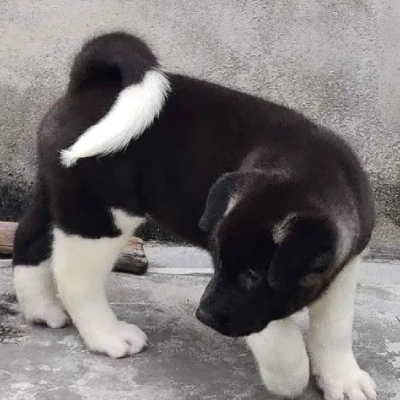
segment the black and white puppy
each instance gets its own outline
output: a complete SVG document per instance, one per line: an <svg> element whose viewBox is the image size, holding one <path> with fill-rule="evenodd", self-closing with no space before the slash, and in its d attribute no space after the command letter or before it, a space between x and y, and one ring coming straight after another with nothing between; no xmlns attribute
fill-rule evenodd
<svg viewBox="0 0 400 400"><path fill-rule="evenodd" d="M359 368L352 350L352 329L355 291L362 253L370 238L374 220L373 203L367 178L353 152L342 139L293 110L250 95L186 76L163 72L149 47L137 37L118 32L100 36L86 43L73 64L68 89L44 118L38 133L38 172L34 199L19 225L15 241L14 267L16 292L24 314L29 321L44 323L51 327L63 327L69 315L89 348L113 357L121 357L139 352L146 344L146 336L138 327L118 320L108 304L105 293L105 280L129 238L148 216L187 241L211 251L215 262L215 273L204 294L197 312L198 319L224 335L246 337L258 363L265 384L272 392L292 397L302 393L309 379L309 361L327 400L375 398L374 383L367 373ZM290 316L306 306L310 306L310 326L305 340Z"/></svg>

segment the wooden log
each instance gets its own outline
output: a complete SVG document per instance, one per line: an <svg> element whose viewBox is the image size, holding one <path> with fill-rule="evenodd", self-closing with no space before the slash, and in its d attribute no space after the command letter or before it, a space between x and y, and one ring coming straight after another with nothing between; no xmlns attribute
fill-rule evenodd
<svg viewBox="0 0 400 400"><path fill-rule="evenodd" d="M119 259L114 266L114 271L129 273L140 275L146 273L148 266L148 261L145 254L143 246L144 244L140 238L132 237L129 242L129 243L122 253ZM13 244L17 223L13 222L0 221L0 256L12 256L13 252Z"/></svg>
<svg viewBox="0 0 400 400"><path fill-rule="evenodd" d="M129 243L122 253L120 257L116 263L114 267L114 271L120 272L131 273L137 275L142 275L146 273L148 268L148 261L144 251L144 243L141 239L136 237L132 237Z"/></svg>
<svg viewBox="0 0 400 400"><path fill-rule="evenodd" d="M16 228L18 224L14 222L10 222L0 221L0 254L7 255L12 255L13 246L13 242Z"/></svg>

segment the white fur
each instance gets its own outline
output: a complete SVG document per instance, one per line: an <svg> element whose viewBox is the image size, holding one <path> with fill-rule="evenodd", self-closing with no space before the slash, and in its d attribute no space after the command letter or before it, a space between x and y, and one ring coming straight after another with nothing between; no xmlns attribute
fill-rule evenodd
<svg viewBox="0 0 400 400"><path fill-rule="evenodd" d="M273 228L272 233L273 239L275 244L281 244L287 236L289 232L292 223L294 219L298 216L294 213L289 213L284 219L276 224Z"/></svg>
<svg viewBox="0 0 400 400"><path fill-rule="evenodd" d="M237 204L239 200L238 196L239 195L235 194L231 196L227 206L226 211L225 210L224 216L227 216L233 209Z"/></svg>
<svg viewBox="0 0 400 400"><path fill-rule="evenodd" d="M356 236L359 231L359 223L358 216L352 215L347 215L344 211L343 215L336 215L335 218L337 229L338 234L336 250L336 265L342 265L351 250L351 249L354 244L354 240ZM353 208L356 209L356 207Z"/></svg>
<svg viewBox="0 0 400 400"><path fill-rule="evenodd" d="M14 267L14 284L18 300L23 313L27 321L34 323L44 323L53 328L60 328L64 326L68 323L69 319L63 308L60 300L58 297L53 274L51 268L50 260L47 260L36 266L29 266L19 265Z"/></svg>
<svg viewBox="0 0 400 400"><path fill-rule="evenodd" d="M361 262L361 257L357 256L349 263L330 286L324 295L310 307L310 324L307 339L307 345L310 356L312 369L319 385L323 391L326 400L371 400L376 399L375 384L369 375L358 366L352 348L352 332L354 312L354 301Z"/></svg>
<svg viewBox="0 0 400 400"><path fill-rule="evenodd" d="M109 112L97 123L84 132L72 146L61 152L61 161L64 166L69 167L75 164L78 159L99 155L100 156L117 152L125 148L131 140L137 139L153 121L159 114L163 106L170 87L167 79L163 73L159 71L152 70L147 72L142 82L130 86L121 91L115 103Z"/></svg>
<svg viewBox="0 0 400 400"><path fill-rule="evenodd" d="M137 327L118 320L108 304L105 291L105 285L106 279L121 251L127 243L133 232L144 220L143 218L133 217L120 210L112 210L116 226L123 232L119 237L113 238L88 239L75 235L69 235L57 228L54 231L53 255L55 274L61 298L73 321L87 345L92 350L107 354L111 357L117 358L137 353L143 349L147 342L147 336Z"/></svg>
<svg viewBox="0 0 400 400"><path fill-rule="evenodd" d="M301 330L291 318L287 318L282 320L271 322L262 332L249 336L246 340L254 355L258 365L262 379L268 390L275 394L282 396L291 398L299 396L304 392L309 380L309 362Z"/></svg>

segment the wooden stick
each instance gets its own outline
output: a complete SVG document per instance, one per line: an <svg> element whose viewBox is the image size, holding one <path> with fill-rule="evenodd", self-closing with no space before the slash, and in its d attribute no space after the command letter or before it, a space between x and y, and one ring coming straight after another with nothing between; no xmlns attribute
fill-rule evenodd
<svg viewBox="0 0 400 400"><path fill-rule="evenodd" d="M114 271L121 272L130 273L138 275L142 275L147 272L148 266L148 261L145 254L143 245L145 244L141 239L136 237L132 237L128 245L124 250L116 263L114 267Z"/></svg>
<svg viewBox="0 0 400 400"><path fill-rule="evenodd" d="M16 228L17 227L17 223L13 222L8 222L0 221L0 254L11 255L12 255L13 246L13 242Z"/></svg>
<svg viewBox="0 0 400 400"><path fill-rule="evenodd" d="M144 274L148 268L148 261L145 254L143 246L143 241L139 238L133 236L114 267L114 271L129 273L140 275ZM17 222L12 222L0 221L0 255L12 256L13 252L13 244L16 228L17 230Z"/></svg>

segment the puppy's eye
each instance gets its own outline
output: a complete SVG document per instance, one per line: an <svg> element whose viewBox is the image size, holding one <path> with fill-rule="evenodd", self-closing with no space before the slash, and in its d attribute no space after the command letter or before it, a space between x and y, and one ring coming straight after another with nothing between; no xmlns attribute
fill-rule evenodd
<svg viewBox="0 0 400 400"><path fill-rule="evenodd" d="M241 275L241 281L245 287L249 288L257 284L261 281L262 277L261 276L258 272L253 269L250 268L243 273Z"/></svg>

